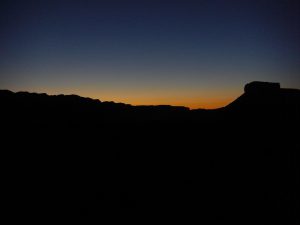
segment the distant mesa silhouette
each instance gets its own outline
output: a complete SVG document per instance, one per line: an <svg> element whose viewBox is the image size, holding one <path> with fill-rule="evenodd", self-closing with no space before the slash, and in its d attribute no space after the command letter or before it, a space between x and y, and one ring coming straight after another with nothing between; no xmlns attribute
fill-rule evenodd
<svg viewBox="0 0 300 225"><path fill-rule="evenodd" d="M241 114L248 114L250 117L262 115L272 117L284 117L299 118L300 112L300 90L296 89L289 89L280 87L280 83L262 82L258 81L254 81L245 85L243 94L231 103L224 108L229 111Z"/></svg>
<svg viewBox="0 0 300 225"><path fill-rule="evenodd" d="M253 82L246 84L244 88L245 93L253 94L270 93L279 92L280 90L280 83L263 82L257 81L253 81Z"/></svg>

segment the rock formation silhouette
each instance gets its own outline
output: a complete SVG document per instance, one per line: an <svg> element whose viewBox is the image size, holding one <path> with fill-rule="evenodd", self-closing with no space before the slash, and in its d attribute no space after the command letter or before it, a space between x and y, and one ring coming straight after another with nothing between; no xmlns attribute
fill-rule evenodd
<svg viewBox="0 0 300 225"><path fill-rule="evenodd" d="M245 92L245 93L254 94L266 94L275 93L280 91L280 83L276 83L264 82L255 81L247 84L246 84L244 88Z"/></svg>
<svg viewBox="0 0 300 225"><path fill-rule="evenodd" d="M250 118L257 119L261 118L265 120L284 120L299 121L300 107L300 90L294 89L290 89L280 88L280 84L278 83L259 82L255 81L245 85L245 92L238 98L227 106L225 108L233 115L237 117L247 114Z"/></svg>

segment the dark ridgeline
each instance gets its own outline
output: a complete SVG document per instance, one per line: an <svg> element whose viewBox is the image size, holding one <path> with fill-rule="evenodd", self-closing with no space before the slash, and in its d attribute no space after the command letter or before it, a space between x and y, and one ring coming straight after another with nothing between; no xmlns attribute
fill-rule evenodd
<svg viewBox="0 0 300 225"><path fill-rule="evenodd" d="M168 223L178 222L186 224L300 224L299 215L299 149L300 101L300 90L290 89L282 89L278 83L253 82L245 86L245 93L226 107L214 110L190 110L184 107L160 106L133 106L119 103L107 102L71 95L47 96L49 95L23 92L0 91L2 142L3 178L2 201L5 205L5 212L13 224L18 222L36 224L52 223L91 224L103 222L110 212L114 214L108 218L111 222L152 223L159 220Z"/></svg>

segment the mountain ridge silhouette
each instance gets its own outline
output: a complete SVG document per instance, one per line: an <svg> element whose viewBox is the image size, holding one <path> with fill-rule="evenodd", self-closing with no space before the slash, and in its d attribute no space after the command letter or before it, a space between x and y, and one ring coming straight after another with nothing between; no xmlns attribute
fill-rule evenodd
<svg viewBox="0 0 300 225"><path fill-rule="evenodd" d="M242 95L232 102L225 106L219 108L241 107L239 105L252 104L283 104L290 100L289 104L296 104L296 102L299 98L300 89L294 89L280 88L280 83L275 83L255 81L245 85L245 91ZM73 94L67 95L62 94L56 95L49 95L45 93L33 93L22 91L17 92L13 92L9 90L0 90L0 96L2 99L6 97L10 97L14 94L16 98L22 98L31 97L31 100L37 103L42 100L46 101L51 99L53 101L64 101L64 103L70 103L93 104L102 104L102 106L115 106L115 108L121 107L134 108L146 108L151 109L155 108L160 109L165 109L192 110L187 107L183 106L161 105L134 105L123 103L118 103L111 101L102 101L98 99L94 99L87 97L82 97L78 95ZM202 108L197 109L191 109L194 110L206 110ZM294 99L291 98L295 98L295 102L290 102ZM215 110L220 109L218 108L210 110ZM246 101L250 100L251 103Z"/></svg>

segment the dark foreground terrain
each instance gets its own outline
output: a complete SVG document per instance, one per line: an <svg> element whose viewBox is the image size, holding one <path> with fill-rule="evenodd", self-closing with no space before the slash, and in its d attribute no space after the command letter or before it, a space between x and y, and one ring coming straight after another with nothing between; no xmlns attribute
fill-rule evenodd
<svg viewBox="0 0 300 225"><path fill-rule="evenodd" d="M77 96L52 96L22 92L0 91L1 119L1 147L2 175L1 201L5 208L2 212L9 220L10 224L102 224L122 224L126 222L130 224L276 224L292 225L300 224L299 208L300 190L299 176L300 154L299 136L300 114L300 90L284 89L273 83L253 82L245 86L245 93L226 107L214 110L192 110L182 107L160 106L133 106L84 98Z"/></svg>

